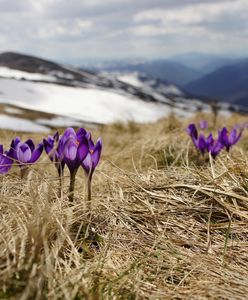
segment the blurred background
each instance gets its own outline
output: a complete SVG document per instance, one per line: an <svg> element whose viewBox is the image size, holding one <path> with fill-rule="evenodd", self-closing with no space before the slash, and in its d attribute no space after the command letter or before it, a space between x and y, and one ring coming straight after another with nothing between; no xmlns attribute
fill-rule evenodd
<svg viewBox="0 0 248 300"><path fill-rule="evenodd" d="M19 0L14 1L0 0L1 26L0 32L0 127L18 130L48 131L56 126L78 126L82 124L103 124L118 121L150 122L173 113L181 117L187 117L199 111L208 112L213 110L213 102L223 114L228 114L235 110L245 112L248 108L248 17L248 0L217 0L213 1L191 0L104 0L68 0Z"/></svg>

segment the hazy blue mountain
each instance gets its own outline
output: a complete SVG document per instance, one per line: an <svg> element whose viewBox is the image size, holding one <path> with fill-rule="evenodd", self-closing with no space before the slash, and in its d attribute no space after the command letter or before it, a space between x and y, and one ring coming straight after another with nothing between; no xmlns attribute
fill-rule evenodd
<svg viewBox="0 0 248 300"><path fill-rule="evenodd" d="M201 53L197 53L191 52L193 53L188 53L177 55L171 58L170 57L170 61L179 63L190 68L192 68L201 72L206 75L207 74L212 72L224 66L229 65L235 62L236 59L232 57L221 55L213 54Z"/></svg>
<svg viewBox="0 0 248 300"><path fill-rule="evenodd" d="M223 67L201 78L186 85L184 88L189 92L196 95L199 95L211 98L217 98L224 101L241 105L248 106L248 59L243 59L235 63Z"/></svg>
<svg viewBox="0 0 248 300"><path fill-rule="evenodd" d="M166 60L154 60L156 61L142 62L124 63L123 61L119 62L112 62L99 65L87 66L90 70L98 71L119 72L135 72L163 80L173 83L180 86L184 85L188 83L201 77L204 73L198 70L193 69L183 65L179 63ZM85 65L83 67L85 70Z"/></svg>

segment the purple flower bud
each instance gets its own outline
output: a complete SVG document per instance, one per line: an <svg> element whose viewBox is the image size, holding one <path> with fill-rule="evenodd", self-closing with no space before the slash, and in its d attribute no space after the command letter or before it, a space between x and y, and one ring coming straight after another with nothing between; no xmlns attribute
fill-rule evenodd
<svg viewBox="0 0 248 300"><path fill-rule="evenodd" d="M191 137L192 141L194 144L197 149L198 147L197 142L198 136L198 132L196 127L195 124L189 124L189 125L186 130L190 137Z"/></svg>
<svg viewBox="0 0 248 300"><path fill-rule="evenodd" d="M60 137L58 132L57 132L53 135L55 136L48 136L48 138L47 139L43 139L44 148L49 157L51 161L55 163L55 167L57 168L59 175L63 174L63 172L65 164L63 152L63 149L61 149L61 145L60 141L61 137Z"/></svg>
<svg viewBox="0 0 248 300"><path fill-rule="evenodd" d="M89 151L85 159L84 159L82 163L82 167L83 167L88 176L92 177L94 171L99 162L101 156L102 148L102 140L100 137L97 141L95 145L94 144L92 140L90 135L88 135L89 144L90 146Z"/></svg>

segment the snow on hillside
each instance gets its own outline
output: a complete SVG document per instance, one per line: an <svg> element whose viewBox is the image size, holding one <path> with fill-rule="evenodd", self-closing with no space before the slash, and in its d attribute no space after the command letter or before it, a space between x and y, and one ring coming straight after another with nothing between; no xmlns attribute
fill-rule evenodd
<svg viewBox="0 0 248 300"><path fill-rule="evenodd" d="M119 73L121 74L117 75L118 80L119 80L128 84L132 85L136 87L144 87L144 82L141 81L138 76L138 73Z"/></svg>
<svg viewBox="0 0 248 300"><path fill-rule="evenodd" d="M128 97L120 94L105 90L90 88L79 88L69 87L46 83L40 83L0 78L0 102L4 102L31 109L41 111L68 116L88 122L101 123L107 123L119 120L125 121L132 120L139 122L145 122L154 121L170 113L170 108L160 103L143 102L135 98Z"/></svg>
<svg viewBox="0 0 248 300"><path fill-rule="evenodd" d="M155 88L158 92L169 95L179 96L183 96L183 93L179 88L172 84L166 84L155 79L148 78L147 76L139 74L138 72L133 72L129 73L114 73L112 74L116 74L116 78L121 81L136 87L142 88L146 90L146 91L150 91Z"/></svg>
<svg viewBox="0 0 248 300"><path fill-rule="evenodd" d="M211 107L196 100L185 99L183 93L175 86L137 74L113 75L106 76L80 72L79 75L84 81L73 80L75 74L70 74L70 69L64 69L64 71L49 70L48 74L33 73L20 70L11 69L7 67L0 67L0 103L3 103L15 105L15 110L19 108L25 108L36 111L51 113L58 116L49 121L39 118L35 120L24 120L16 116L12 117L4 118L4 115L0 116L0 128L7 128L31 131L44 131L48 130L48 126L52 127L61 126L80 126L80 122L104 124L116 121L123 121L132 120L138 122L152 122L169 115L173 110L178 116L185 117L192 116L197 110L209 111ZM71 80L69 86L64 83L57 81L60 78Z"/></svg>
<svg viewBox="0 0 248 300"><path fill-rule="evenodd" d="M0 67L0 77L8 78L21 79L29 80L34 81L56 81L56 77L55 79L53 76L37 73L31 73L19 70L16 70L1 66Z"/></svg>
<svg viewBox="0 0 248 300"><path fill-rule="evenodd" d="M17 130L19 131L38 132L49 132L49 128L40 124L37 124L37 123L30 120L26 120L21 118L5 115L0 114L0 128L3 129L7 129L15 131Z"/></svg>

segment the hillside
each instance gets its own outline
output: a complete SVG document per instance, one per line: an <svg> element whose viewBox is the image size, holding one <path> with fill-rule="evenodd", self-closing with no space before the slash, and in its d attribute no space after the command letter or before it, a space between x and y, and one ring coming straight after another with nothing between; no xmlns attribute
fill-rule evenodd
<svg viewBox="0 0 248 300"><path fill-rule="evenodd" d="M0 54L0 103L7 106L11 105L20 111L11 118L4 114L0 115L0 128L22 128L30 131L32 126L39 131L47 131L50 127L75 125L94 124L105 124L118 121L152 122L174 113L181 117L193 116L197 111L212 111L210 106L188 95L178 87L165 81L137 73L113 74L101 74L89 72L31 56L9 52ZM28 110L40 112L40 118L36 112L36 117L31 120L23 120L23 110ZM221 109L225 115L230 113L230 107L224 105ZM43 114L52 116L44 119Z"/></svg>
<svg viewBox="0 0 248 300"><path fill-rule="evenodd" d="M8 174L2 177L0 198L1 202L1 218L0 227L1 237L0 250L1 256L0 299L183 299L246 299L248 291L247 250L247 206L248 200L247 183L247 145L248 133L244 132L241 142L229 153L223 152L211 166L206 158L197 154L186 133L185 129L189 122L198 121L207 116L201 114L194 119L182 121L173 117L149 125L116 123L99 127L92 131L94 140L100 135L103 139L104 150L100 165L93 178L92 200L90 214L86 207L85 177L81 168L76 181L75 198L73 203L68 202L68 170L65 174L62 197L58 196L58 180L55 169L45 153L35 165L29 167L29 173L23 178L19 178L19 167L13 167ZM224 125L230 127L247 119L237 116L230 118L219 118L216 129ZM1 131L1 141L7 146L14 133ZM37 143L45 136L40 134L20 134L22 138L32 137ZM207 115L212 130L211 116Z"/></svg>
<svg viewBox="0 0 248 300"><path fill-rule="evenodd" d="M221 68L197 80L185 85L185 90L191 93L199 96L199 95L211 98L216 98L230 103L248 106L248 101L247 103L248 95L248 60L242 60L238 62Z"/></svg>

